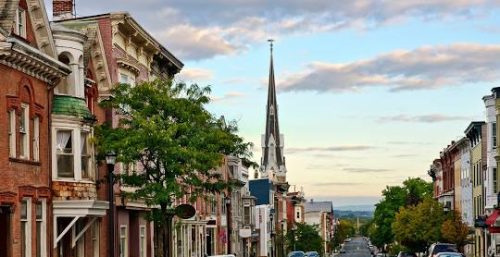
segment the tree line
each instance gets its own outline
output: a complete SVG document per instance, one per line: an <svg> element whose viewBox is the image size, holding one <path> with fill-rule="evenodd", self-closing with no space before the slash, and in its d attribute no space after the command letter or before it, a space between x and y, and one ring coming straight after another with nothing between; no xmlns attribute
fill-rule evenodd
<svg viewBox="0 0 500 257"><path fill-rule="evenodd" d="M465 245L469 243L468 236L471 230L463 221L460 213L453 211L445 211L444 206L433 198L433 186L431 182L427 182L420 178L409 178L398 186L387 186L382 192L383 199L377 204L374 214L374 218L369 222L363 225L360 229L361 234L369 237L372 243L380 249L390 253L395 254L400 251L417 252L424 252L430 244L438 241L456 244L462 251Z"/></svg>

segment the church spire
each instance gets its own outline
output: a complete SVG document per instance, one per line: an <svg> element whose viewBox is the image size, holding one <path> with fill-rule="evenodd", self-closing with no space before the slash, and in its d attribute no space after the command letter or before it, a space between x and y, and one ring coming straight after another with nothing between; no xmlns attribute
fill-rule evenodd
<svg viewBox="0 0 500 257"><path fill-rule="evenodd" d="M277 175L280 173L284 175L285 170L284 163L284 158L282 153L283 147L282 137L279 131L278 108L276 94L276 90L273 59L273 44L274 40L270 39L269 41L270 45L270 62L268 88L268 96L266 110L266 120L265 135L263 135L262 145L263 149L263 154L261 166L261 171L264 177L267 177L270 171Z"/></svg>

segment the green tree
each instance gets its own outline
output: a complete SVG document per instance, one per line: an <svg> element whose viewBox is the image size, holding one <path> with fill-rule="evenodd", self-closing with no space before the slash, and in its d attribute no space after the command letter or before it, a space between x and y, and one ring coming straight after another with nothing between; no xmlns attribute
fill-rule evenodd
<svg viewBox="0 0 500 257"><path fill-rule="evenodd" d="M452 243L456 244L462 253L465 245L471 243L468 237L471 229L464 223L460 214L461 213L453 212L446 221L442 224L441 230L442 238L445 242Z"/></svg>
<svg viewBox="0 0 500 257"><path fill-rule="evenodd" d="M150 218L154 220L161 232L159 235L166 241L172 229L172 206L174 199L187 195L192 201L210 191L215 192L229 187L219 179L219 174L213 171L222 164L224 155L231 155L246 158L250 157L250 143L245 143L243 139L236 134L238 128L234 122L227 123L222 119L216 118L204 108L210 101L210 88L195 85L175 84L171 81L156 80L151 82L145 82L132 87L126 84L120 84L111 90L112 97L102 103L103 107L110 109L119 114L119 126L112 127L108 124L98 127L96 134L96 140L100 154L114 151L117 155L117 160L125 164L138 164L139 170L133 170L128 174L121 174L123 183L138 188L127 196L133 199L139 199L150 206L160 206L153 210ZM163 247L162 256L169 256L169 241Z"/></svg>
<svg viewBox="0 0 500 257"><path fill-rule="evenodd" d="M441 227L446 218L442 205L432 198L428 197L415 206L413 205L401 208L399 212L396 216L395 222L392 225L396 240L402 245L411 251L418 252L424 251L428 245L441 239Z"/></svg>
<svg viewBox="0 0 500 257"><path fill-rule="evenodd" d="M345 219L341 219L337 225L335 229L335 231L332 244L334 248L338 248L343 242L346 239L355 235L355 229L354 224L351 220Z"/></svg>
<svg viewBox="0 0 500 257"><path fill-rule="evenodd" d="M295 231L290 231L286 235L286 243L288 251L298 250L303 251L316 251L321 254L323 251L323 241L319 233L319 225L311 225L304 223L297 223Z"/></svg>
<svg viewBox="0 0 500 257"><path fill-rule="evenodd" d="M425 198L431 196L433 188L431 183L427 182L420 178L409 178L404 181L402 186L388 186L382 192L383 198L376 206L374 214L373 224L370 230L370 237L373 244L380 248L390 244L394 241L394 233L392 229L392 224L394 223L396 215L402 207L415 205L421 202Z"/></svg>

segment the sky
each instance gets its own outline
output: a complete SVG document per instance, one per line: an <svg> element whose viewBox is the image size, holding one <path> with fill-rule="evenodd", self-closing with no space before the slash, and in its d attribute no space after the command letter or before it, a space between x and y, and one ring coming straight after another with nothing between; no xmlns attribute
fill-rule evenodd
<svg viewBox="0 0 500 257"><path fill-rule="evenodd" d="M387 186L398 185L408 177L419 177L430 180L426 174L433 159L453 140L459 139L472 120L484 120L484 103L481 98L490 93L492 87L500 86L500 0L407 0L403 1L371 0L108 0L76 0L77 17L126 10L147 30L186 65L177 79L201 85L211 85L213 102L207 107L214 113L238 122L241 136L254 143L254 161L260 162L262 153L260 139L265 127L265 111L269 65L269 37L274 39L274 64L278 96L280 130L284 135L288 182L296 189L303 189L307 199L332 200L334 206L374 204L380 200L381 191ZM51 1L45 0L50 17Z"/></svg>

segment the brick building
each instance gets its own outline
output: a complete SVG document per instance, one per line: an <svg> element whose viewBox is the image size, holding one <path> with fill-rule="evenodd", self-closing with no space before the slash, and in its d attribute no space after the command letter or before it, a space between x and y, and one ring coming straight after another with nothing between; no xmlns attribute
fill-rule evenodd
<svg viewBox="0 0 500 257"><path fill-rule="evenodd" d="M51 101L51 93L54 86L70 72L69 67L57 60L55 46L42 0L1 0L0 5L0 77L2 84L0 88L0 156L0 173L3 179L0 188L0 257L49 256L52 234L50 228L52 224L51 218L50 162L49 133Z"/></svg>

